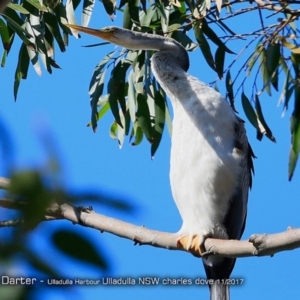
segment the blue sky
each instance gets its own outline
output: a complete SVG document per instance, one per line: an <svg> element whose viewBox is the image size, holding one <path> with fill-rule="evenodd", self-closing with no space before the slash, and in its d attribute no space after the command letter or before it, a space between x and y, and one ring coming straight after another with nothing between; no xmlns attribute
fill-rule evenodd
<svg viewBox="0 0 300 300"><path fill-rule="evenodd" d="M90 79L95 66L104 55L114 49L113 45L91 48L84 48L80 46L100 42L95 38L82 35L81 41L70 37L70 46L64 54L57 52L56 59L62 70L55 70L51 76L45 70L40 78L31 67L27 81L22 81L17 102L13 100L13 81L18 51L18 47L14 46L7 60L7 65L1 69L2 83L2 104L0 110L0 116L10 133L14 143L14 153L15 165L20 168L42 166L46 157L38 137L39 128L47 128L55 137L63 167L63 183L68 190L91 189L104 191L125 198L138 208L130 215L92 204L96 211L139 225L143 225L151 229L175 232L181 227L181 220L171 195L168 176L169 168L170 136L166 130L161 145L154 159L151 161L149 144L144 141L139 147L133 147L126 141L121 151L115 141L111 140L108 134L109 127L113 119L110 113L101 121L96 135L86 125L90 117L88 90ZM46 259L60 265L63 273L74 278L130 277L135 279L146 276L165 278L181 278L192 279L205 277L201 261L186 253L153 248L148 246L134 246L132 242L104 233L59 221L39 225L30 238L34 248L47 253ZM275 92L272 97L262 95L261 102L265 112L265 116L277 141L275 145L265 138L262 142L256 141L256 132L250 124L246 122L248 137L256 155L253 188L249 196L248 217L243 240L255 233L273 233L285 231L288 226L300 227L299 166L295 173L292 182L288 182L287 175L288 154L290 145L289 121L290 109L282 119L282 107L277 106L279 96ZM275 257L249 258L239 259L231 277L244 279L242 286L231 286L231 299L283 299L294 299L300 294L299 273L299 250L278 253ZM65 299L71 295L73 299L97 298L102 299L125 299L134 298L151 299L155 297L159 299L170 297L174 299L193 297L208 299L208 288L204 286L147 286L134 285L132 286L119 286L75 287L73 291L58 294L56 289L50 287L42 299ZM102 275L95 269L82 264L74 265L57 252L49 248L47 240L53 230L61 226L78 231L95 241L100 250L104 252L111 265L111 272ZM215 75L211 73L198 48L190 54L191 64L190 73L207 83L215 79ZM113 24L97 2L95 10L102 11L94 14L90 26L96 28ZM25 265L21 264L15 267L16 272L30 276L32 271ZM240 116L245 119L238 96L236 102ZM114 25L122 24L122 15L118 12ZM0 219L5 219L5 212L1 211ZM234 52L239 52L238 43ZM282 79L279 86L283 85Z"/></svg>

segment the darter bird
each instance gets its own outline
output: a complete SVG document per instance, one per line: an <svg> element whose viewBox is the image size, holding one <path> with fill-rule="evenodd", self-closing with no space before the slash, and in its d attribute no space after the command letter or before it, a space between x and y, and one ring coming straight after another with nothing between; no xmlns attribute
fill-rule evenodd
<svg viewBox="0 0 300 300"><path fill-rule="evenodd" d="M172 194L181 216L183 223L179 232L180 236L177 244L188 250L196 240L200 254L204 252L204 242L207 237L222 239L240 239L244 230L247 212L248 191L251 185L252 158L253 154L247 139L243 121L235 115L233 110L221 94L187 73L189 66L189 58L186 50L174 39L151 34L136 32L116 27L108 27L98 30L75 25L67 24L70 28L93 35L117 45L133 50L152 50L156 51L151 60L151 68L155 77L170 99L173 107L172 136L170 167L170 179ZM202 258L208 280L212 278L214 283L210 287L210 300L229 300L229 286L224 283L224 279L228 279L234 267L235 259L210 255Z"/></svg>

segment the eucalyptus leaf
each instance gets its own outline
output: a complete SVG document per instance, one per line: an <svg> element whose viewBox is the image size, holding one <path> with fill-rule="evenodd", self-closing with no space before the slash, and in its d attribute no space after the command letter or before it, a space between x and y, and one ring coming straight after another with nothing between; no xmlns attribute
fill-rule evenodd
<svg viewBox="0 0 300 300"><path fill-rule="evenodd" d="M153 133L153 141L151 145L151 157L155 157L154 156L160 144L163 132L165 123L165 115L166 105L165 100L163 96L159 91L155 91L155 99L154 97L155 105L155 123Z"/></svg>
<svg viewBox="0 0 300 300"><path fill-rule="evenodd" d="M149 108L147 104L147 98L142 94L138 94L137 97L137 108L136 117L139 124L143 131L143 132L148 140L148 141L152 142L153 140L153 135L151 123Z"/></svg>
<svg viewBox="0 0 300 300"><path fill-rule="evenodd" d="M270 44L267 49L266 56L266 64L268 71L272 78L271 77L271 82L276 91L278 91L278 70L280 59L281 59L280 46L277 42L276 44Z"/></svg>
<svg viewBox="0 0 300 300"><path fill-rule="evenodd" d="M84 236L77 233L73 231L67 230L58 230L53 234L52 239L53 243L61 252L70 257L77 260L81 261L81 262L90 264L98 267L101 271L108 270L109 267L102 253L97 249L93 243Z"/></svg>
<svg viewBox="0 0 300 300"><path fill-rule="evenodd" d="M138 145L142 142L143 138L143 131L138 122L135 122L134 124L134 128L132 129L132 133L131 137L135 136L135 140L134 140L131 145L133 146L137 146Z"/></svg>
<svg viewBox="0 0 300 300"><path fill-rule="evenodd" d="M224 70L225 54L225 48L223 46L219 46L216 51L215 56L215 58L216 70L219 77L221 80L223 77Z"/></svg>
<svg viewBox="0 0 300 300"><path fill-rule="evenodd" d="M276 142L275 138L273 135L271 130L267 124L263 115L263 114L260 102L258 95L256 95L255 98L255 108L258 119L258 125L262 134L266 135L271 141Z"/></svg>
<svg viewBox="0 0 300 300"><path fill-rule="evenodd" d="M216 71L215 62L213 57L211 51L210 47L203 33L203 32L198 25L196 25L192 28L194 29L194 33L201 50L206 61L211 68L215 71Z"/></svg>
<svg viewBox="0 0 300 300"><path fill-rule="evenodd" d="M84 0L83 2L83 6L81 18L81 25L87 27L91 18L92 14L94 8L95 0Z"/></svg>
<svg viewBox="0 0 300 300"><path fill-rule="evenodd" d="M227 71L227 72L225 81L226 85L227 96L229 99L230 104L234 111L237 112L235 108L234 99L233 87L233 83L231 77L230 70Z"/></svg>
<svg viewBox="0 0 300 300"><path fill-rule="evenodd" d="M257 118L257 116L254 109L251 104L249 100L244 93L243 91L241 96L242 102L242 104L244 111L246 115L246 116L252 125L257 129L259 129Z"/></svg>
<svg viewBox="0 0 300 300"><path fill-rule="evenodd" d="M115 15L116 5L116 1L114 0L102 0L102 2L107 13L111 19L112 20L114 19Z"/></svg>

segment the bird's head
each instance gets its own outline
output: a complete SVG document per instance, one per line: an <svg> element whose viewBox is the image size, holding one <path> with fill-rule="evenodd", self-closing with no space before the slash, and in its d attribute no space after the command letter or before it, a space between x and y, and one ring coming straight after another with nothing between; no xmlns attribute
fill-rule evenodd
<svg viewBox="0 0 300 300"><path fill-rule="evenodd" d="M119 46L132 50L141 50L168 51L172 51L173 57L174 55L173 66L177 65L181 68L187 71L189 66L189 60L188 55L186 51L180 44L170 37L166 37L158 35L139 32L133 31L126 29L118 27L105 27L101 29L94 29L76 25L70 24L64 24L68 27L74 30L83 32L97 37L110 42ZM167 55L169 57L171 56Z"/></svg>
<svg viewBox="0 0 300 300"><path fill-rule="evenodd" d="M94 29L72 24L64 24L68 27L74 30L86 33L87 34L92 35L120 46L130 49L132 49L132 46L130 42L134 37L134 33L133 35L132 31L117 27L112 26L101 28L103 29Z"/></svg>

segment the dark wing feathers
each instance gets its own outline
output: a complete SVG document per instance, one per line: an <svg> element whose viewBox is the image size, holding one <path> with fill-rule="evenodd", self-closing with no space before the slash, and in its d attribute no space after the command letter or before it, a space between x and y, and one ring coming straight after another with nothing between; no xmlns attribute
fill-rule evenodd
<svg viewBox="0 0 300 300"><path fill-rule="evenodd" d="M237 183L237 188L232 198L230 208L224 223L229 239L240 239L243 233L245 226L247 211L248 194L250 189L252 185L252 172L254 172L253 163L251 159L255 157L246 135L246 131L244 127L244 121L238 117L235 129L236 135L236 140L235 147L244 153L244 158L241 163L241 167L242 171L238 185Z"/></svg>
<svg viewBox="0 0 300 300"><path fill-rule="evenodd" d="M254 172L252 158L255 157L247 139L246 133L243 120L237 117L237 120L235 128L236 136L236 140L235 147L244 153L244 158L241 163L241 167L242 171L238 185L237 183L237 188L231 200L231 205L224 221L224 225L227 231L228 237L230 239L240 239L243 233L245 226L247 211L248 193L252 183L252 172ZM208 265L204 257L203 262L208 279L220 279L229 278L235 263L235 259L229 258L224 258L219 264L212 266ZM223 286L218 287L213 287L221 290ZM211 299L215 299L214 298L211 292Z"/></svg>

